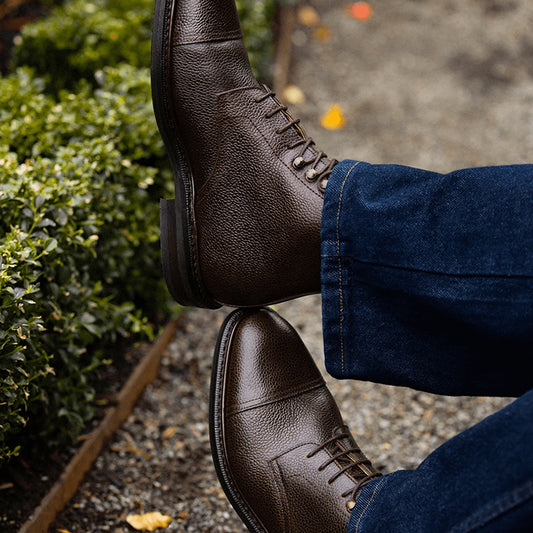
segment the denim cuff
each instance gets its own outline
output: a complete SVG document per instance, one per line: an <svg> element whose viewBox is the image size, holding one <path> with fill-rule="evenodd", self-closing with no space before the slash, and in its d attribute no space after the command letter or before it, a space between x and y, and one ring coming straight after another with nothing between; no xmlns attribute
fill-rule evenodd
<svg viewBox="0 0 533 533"><path fill-rule="evenodd" d="M348 526L348 533L373 533L376 531L373 526L372 519L375 513L376 502L379 500L379 495L386 486L390 476L394 476L394 474L389 474L371 481L363 488L357 498L355 506L352 512Z"/></svg>
<svg viewBox="0 0 533 533"><path fill-rule="evenodd" d="M531 211L520 210L526 197L533 204L533 165L468 169L444 175L418 169L393 165L373 165L364 162L344 160L335 167L327 185L322 220L322 243L321 247L323 324L326 368L336 378L350 378L403 386L439 394L458 395L518 396L530 388L529 365L533 333L533 223Z"/></svg>

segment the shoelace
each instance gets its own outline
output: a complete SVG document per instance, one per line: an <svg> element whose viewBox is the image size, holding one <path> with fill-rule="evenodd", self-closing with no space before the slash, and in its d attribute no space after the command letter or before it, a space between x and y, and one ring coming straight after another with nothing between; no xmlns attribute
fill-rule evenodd
<svg viewBox="0 0 533 533"><path fill-rule="evenodd" d="M303 138L299 140L286 148L293 149L301 146L301 150L292 163L293 167L298 170L305 168L306 166L313 165L305 173L306 180L312 183L318 181L318 186L322 193L325 189L330 175L338 161L334 159L330 160L324 152L318 150L316 156L312 159L306 160L304 156L309 147L316 146L312 138L307 138L300 126L300 119L294 119L288 112L288 107L279 103L277 99L275 99L276 93L264 86L266 93L255 99L258 104L271 97L274 99L277 105L275 109L265 115L267 119L271 118L278 113L282 113L288 118L289 122L285 125L277 130L275 134L282 134L292 128L296 128ZM327 160L326 167L319 172L316 168L321 160Z"/></svg>
<svg viewBox="0 0 533 533"><path fill-rule="evenodd" d="M344 498L350 498L346 505L349 511L353 510L357 496L364 486L372 480L383 475L374 470L370 461L364 457L359 447L346 447L341 443L342 439L348 439L349 442L351 436L347 428L338 428L335 432L334 436L318 447L307 455L308 459L312 457L322 450L336 450L332 457L319 466L318 470L322 471L330 465L335 462L345 466L340 466L338 471L328 480L328 484L332 484L343 474L350 474L355 481L354 487L340 495ZM357 460L353 455L361 457ZM366 467L366 469L360 467Z"/></svg>

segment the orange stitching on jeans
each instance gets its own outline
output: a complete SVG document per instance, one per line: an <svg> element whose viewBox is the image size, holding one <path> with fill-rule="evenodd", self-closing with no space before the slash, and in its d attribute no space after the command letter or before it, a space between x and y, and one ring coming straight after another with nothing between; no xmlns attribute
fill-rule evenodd
<svg viewBox="0 0 533 533"><path fill-rule="evenodd" d="M378 487L386 480L383 477L374 489L372 496L368 502L365 508L360 515L356 525L355 533L357 533L359 529L360 523L363 516L365 514L374 498L376 494Z"/></svg>
<svg viewBox="0 0 533 533"><path fill-rule="evenodd" d="M341 372L344 376L345 370L344 350L343 333L343 327L344 299L342 285L342 267L340 251L340 227L339 229L340 221L341 207L344 189L347 180L352 171L361 162L357 162L351 167L346 175L342 184L339 198L337 218L337 224L336 228L337 232L337 249L339 269L339 324L340 328L339 330L340 340L341 362Z"/></svg>

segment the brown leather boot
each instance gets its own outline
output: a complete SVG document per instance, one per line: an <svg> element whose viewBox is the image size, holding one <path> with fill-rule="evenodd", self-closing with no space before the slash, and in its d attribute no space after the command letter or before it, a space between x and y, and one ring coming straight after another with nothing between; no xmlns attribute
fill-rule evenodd
<svg viewBox="0 0 533 533"><path fill-rule="evenodd" d="M215 352L211 393L210 427L212 454L219 479L231 503L252 533L345 533L359 491L366 483L380 475L360 450L344 423L336 405L309 353L292 327L272 310L241 310L232 313L222 327Z"/></svg>
<svg viewBox="0 0 533 533"><path fill-rule="evenodd" d="M243 42L234 0L156 0L152 41L152 89L156 118L172 164L175 182L175 199L161 202L161 236L165 279L174 298L181 304L215 308L223 304L235 306L258 306L320 291L320 223L325 185L335 163L314 147L314 143L271 91L254 79Z"/></svg>

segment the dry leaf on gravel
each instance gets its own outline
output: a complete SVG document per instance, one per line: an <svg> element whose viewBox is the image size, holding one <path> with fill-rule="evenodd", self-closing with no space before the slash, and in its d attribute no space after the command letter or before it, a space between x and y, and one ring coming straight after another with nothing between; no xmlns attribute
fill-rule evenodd
<svg viewBox="0 0 533 533"><path fill-rule="evenodd" d="M294 105L299 105L304 103L306 99L304 92L298 86L294 85L288 85L283 92L283 100L289 104Z"/></svg>
<svg viewBox="0 0 533 533"><path fill-rule="evenodd" d="M298 19L300 23L306 26L310 27L315 26L319 23L320 19L318 12L314 8L310 6L301 6L298 11Z"/></svg>
<svg viewBox="0 0 533 533"><path fill-rule="evenodd" d="M175 436L178 430L178 428L173 426L170 426L163 432L162 437L163 439L167 440Z"/></svg>
<svg viewBox="0 0 533 533"><path fill-rule="evenodd" d="M313 32L313 39L318 42L324 43L329 41L331 39L332 35L332 31L330 27L321 25L321 26L317 27Z"/></svg>
<svg viewBox="0 0 533 533"><path fill-rule="evenodd" d="M346 123L342 107L338 104L332 104L324 115L321 116L320 121L321 126L326 129L331 130L338 130L344 128Z"/></svg>
<svg viewBox="0 0 533 533"><path fill-rule="evenodd" d="M371 6L366 2L357 2L349 6L349 12L351 17L357 20L362 21L366 21L370 19L373 14L373 10Z"/></svg>
<svg viewBox="0 0 533 533"><path fill-rule="evenodd" d="M126 519L127 523L137 530L146 531L153 531L159 528L167 528L171 520L171 516L163 515L159 512L152 512L140 515L129 515Z"/></svg>

